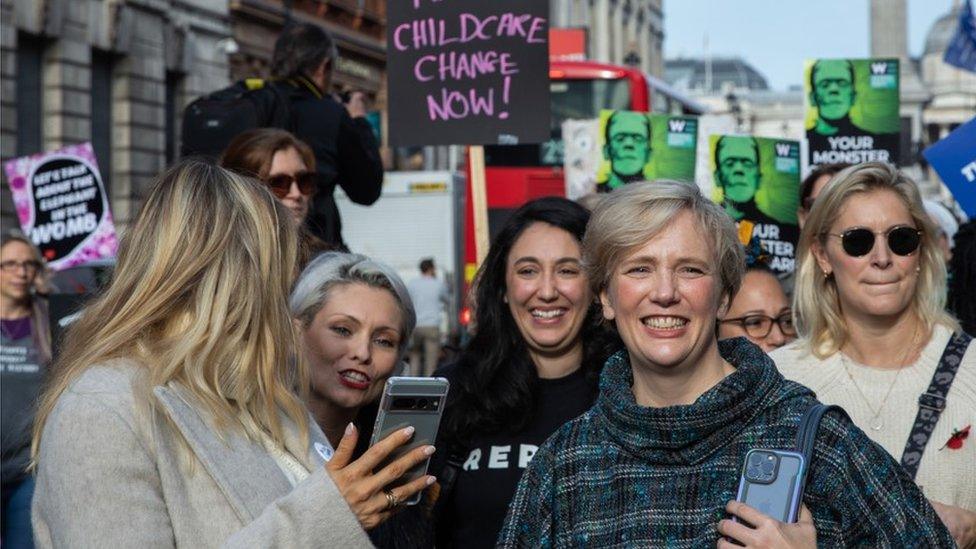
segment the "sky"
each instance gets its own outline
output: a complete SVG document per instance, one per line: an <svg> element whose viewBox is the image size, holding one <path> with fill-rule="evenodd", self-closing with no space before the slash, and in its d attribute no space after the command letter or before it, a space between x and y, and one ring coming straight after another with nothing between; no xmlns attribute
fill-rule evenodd
<svg viewBox="0 0 976 549"><path fill-rule="evenodd" d="M753 65L767 80L771 88L780 91L801 83L804 60L812 58L846 57L855 58L868 56L870 47L869 26L869 0L663 0L665 59L681 56L702 58L706 33L708 38L708 48L713 56L740 56ZM921 54L928 29L941 16L950 10L953 0L907 0L909 54L914 57Z"/></svg>

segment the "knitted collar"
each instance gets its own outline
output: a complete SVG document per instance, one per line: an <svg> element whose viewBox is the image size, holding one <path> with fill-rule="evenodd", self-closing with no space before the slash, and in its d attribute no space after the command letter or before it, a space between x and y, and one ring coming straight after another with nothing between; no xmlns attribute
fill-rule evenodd
<svg viewBox="0 0 976 549"><path fill-rule="evenodd" d="M626 348L607 360L601 376L599 397L595 409L610 437L627 451L650 463L672 465L687 465L699 463L734 439L738 433L771 405L787 396L777 389L783 388L784 379L776 369L774 363L756 346L741 337L719 342L719 352L736 370L702 395L692 404L660 408L644 407L637 404L632 391L633 377Z"/></svg>

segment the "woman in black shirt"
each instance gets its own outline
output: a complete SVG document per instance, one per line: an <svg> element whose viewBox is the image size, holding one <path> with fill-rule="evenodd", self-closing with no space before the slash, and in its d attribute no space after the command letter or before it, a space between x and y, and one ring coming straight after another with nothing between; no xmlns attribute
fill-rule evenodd
<svg viewBox="0 0 976 549"><path fill-rule="evenodd" d="M580 245L589 217L587 210L570 200L551 197L532 201L515 212L495 238L475 282L475 333L457 363L438 372L452 382L438 444L441 451L431 472L441 480L442 491L434 510L438 547L493 547L518 481L538 447L560 426L588 410L595 398L600 367L615 347L610 335L600 324L598 312L581 265Z"/></svg>

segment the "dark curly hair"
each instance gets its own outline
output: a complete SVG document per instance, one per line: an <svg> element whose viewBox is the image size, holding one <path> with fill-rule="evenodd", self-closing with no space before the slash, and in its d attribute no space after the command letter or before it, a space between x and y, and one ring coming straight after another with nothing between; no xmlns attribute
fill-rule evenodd
<svg viewBox="0 0 976 549"><path fill-rule="evenodd" d="M590 214L584 207L564 198L548 197L531 201L514 212L494 239L487 256L477 276L474 290L476 331L455 366L442 433L452 443L464 443L470 434L497 432L503 428L517 431L524 427L534 408L539 377L529 356L527 347L504 300L506 292L506 267L509 253L520 235L531 225L540 221L569 232L578 242L582 240ZM583 355L582 366L595 391L603 364L610 354L621 347L619 339L602 325L600 310L594 299L582 327Z"/></svg>

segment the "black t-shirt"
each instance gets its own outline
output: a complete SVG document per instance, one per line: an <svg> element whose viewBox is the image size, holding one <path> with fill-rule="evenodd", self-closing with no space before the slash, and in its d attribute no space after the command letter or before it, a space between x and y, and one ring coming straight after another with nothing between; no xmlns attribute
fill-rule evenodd
<svg viewBox="0 0 976 549"><path fill-rule="evenodd" d="M591 407L597 394L596 386L588 381L582 368L564 378L540 380L536 407L527 426L518 433L506 432L473 436L471 446L465 451L463 464L457 478L451 499L441 520L450 534L450 546L469 548L494 547L508 508L524 470L540 445L562 425L580 415Z"/></svg>

